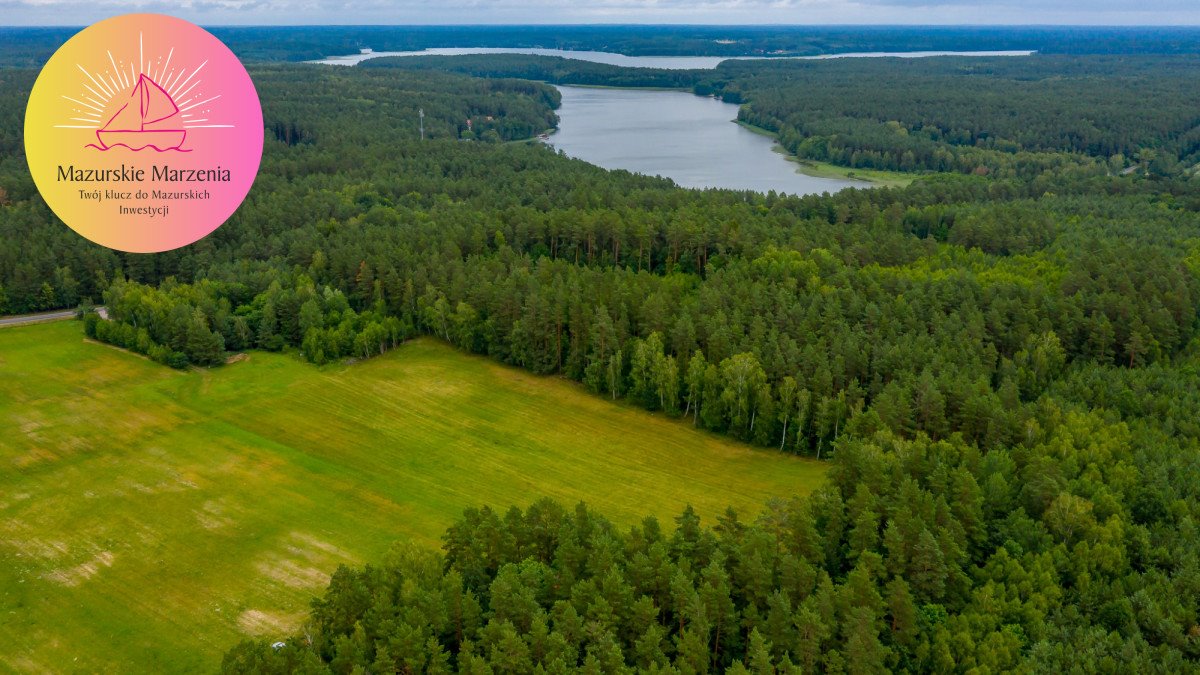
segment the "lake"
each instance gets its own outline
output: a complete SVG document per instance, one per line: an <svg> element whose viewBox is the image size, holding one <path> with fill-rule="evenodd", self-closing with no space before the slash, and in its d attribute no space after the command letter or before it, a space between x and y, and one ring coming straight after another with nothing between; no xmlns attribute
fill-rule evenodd
<svg viewBox="0 0 1200 675"><path fill-rule="evenodd" d="M732 122L737 116L738 106L682 92L559 86L562 96L559 129L546 142L567 154L602 167L668 177L683 187L743 189L801 195L836 191L849 187L870 187L870 182L810 176L797 172L797 164L778 151L773 139L753 132ZM313 63L352 66L368 59L389 56L454 56L472 54L520 54L557 56L620 66L671 69L711 69L730 57L660 56L629 56L606 52L524 48L435 48L422 51L398 52L372 52L328 58ZM988 51L966 52L925 51L921 52L866 52L797 57L774 57L807 59L960 56L1029 56L1033 51ZM759 57L732 57L752 60Z"/></svg>
<svg viewBox="0 0 1200 675"><path fill-rule="evenodd" d="M590 88L559 86L562 97L559 128L546 142L568 155L608 169L623 169L644 174L667 176L681 186L693 188L724 188L799 194L834 192L850 186L868 187L866 182L808 176L797 172L797 164L775 149L774 140L733 123L739 106L685 92Z"/></svg>
<svg viewBox="0 0 1200 675"><path fill-rule="evenodd" d="M742 60L754 60L762 57L666 56L628 56L616 53L533 48L431 48L421 51L393 52L375 52L367 50L359 54L332 57L311 62L333 65L355 65L369 59L390 56L453 56L473 54L517 54L555 56L620 66L667 69L713 69L722 61L733 59ZM809 59L891 57L904 58L918 58L938 56L1030 56L1034 51L974 51L968 52L924 51L920 52L864 52L792 57L766 57Z"/></svg>

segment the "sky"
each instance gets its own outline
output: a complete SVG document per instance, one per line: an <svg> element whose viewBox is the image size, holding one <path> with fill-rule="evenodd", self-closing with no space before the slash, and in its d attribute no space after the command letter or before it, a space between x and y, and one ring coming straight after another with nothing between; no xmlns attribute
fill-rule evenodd
<svg viewBox="0 0 1200 675"><path fill-rule="evenodd" d="M584 24L609 23L740 24L987 24L1010 25L1047 24L1086 25L1200 25L1200 0L883 0L279 0L185 0L176 3L159 0L0 0L0 25L82 25L118 14L141 11L168 13L203 25L324 24Z"/></svg>

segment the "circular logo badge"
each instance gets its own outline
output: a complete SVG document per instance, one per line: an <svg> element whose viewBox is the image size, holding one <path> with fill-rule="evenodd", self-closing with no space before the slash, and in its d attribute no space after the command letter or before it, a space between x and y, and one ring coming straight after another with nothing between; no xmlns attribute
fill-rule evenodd
<svg viewBox="0 0 1200 675"><path fill-rule="evenodd" d="M128 252L162 252L193 243L219 227L243 201L257 174L262 154L264 129L260 103L252 81L235 55L212 34L187 21L158 14L129 14L101 21L77 33L50 58L33 86L25 117L25 151L34 181L50 208L73 230L97 244Z"/></svg>

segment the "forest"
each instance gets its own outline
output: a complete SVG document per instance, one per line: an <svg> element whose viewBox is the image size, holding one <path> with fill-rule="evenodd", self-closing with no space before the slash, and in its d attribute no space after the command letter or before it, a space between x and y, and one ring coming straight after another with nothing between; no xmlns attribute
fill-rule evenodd
<svg viewBox="0 0 1200 675"><path fill-rule="evenodd" d="M773 130L802 156L870 166L891 161L922 175L911 187L804 196L677 188L667 180L605 171L521 140L554 126L557 95L534 71L562 63L522 58L503 63L526 70L450 73L418 67L329 68L283 65L254 66L269 136L261 173L247 201L224 227L199 243L164 255L123 255L85 243L55 219L35 192L21 156L21 112L34 72L0 69L0 314L83 304L86 333L175 367L215 366L242 349L291 350L315 364L375 356L420 333L506 363L579 381L591 391L766 448L830 460L832 479L811 498L774 501L759 518L700 523L692 513L622 531L585 507L550 503L471 509L446 532L443 553L401 547L378 564L339 570L303 628L279 649L251 640L227 653L225 672L793 672L1196 671L1200 666L1200 424L1200 323L1200 194L1195 176L1197 64L1186 58L880 61L868 63L723 64L707 86L743 102L741 119ZM426 110L426 141L418 140L416 108ZM107 305L110 322L86 311L90 303Z"/></svg>
<svg viewBox="0 0 1200 675"><path fill-rule="evenodd" d="M1193 58L1039 56L1029 59L901 59L882 68L866 59L844 59L818 68L806 63L773 62L754 69L739 61L723 62L721 72L729 81L738 98L749 102L738 118L779 133L783 147L801 156L847 166L896 170L930 170L1032 176L1071 162L1085 167L1094 162L1117 172L1131 165L1162 176L1194 167L1200 159L1200 130L1195 89L1189 84L1200 79L1200 61Z"/></svg>

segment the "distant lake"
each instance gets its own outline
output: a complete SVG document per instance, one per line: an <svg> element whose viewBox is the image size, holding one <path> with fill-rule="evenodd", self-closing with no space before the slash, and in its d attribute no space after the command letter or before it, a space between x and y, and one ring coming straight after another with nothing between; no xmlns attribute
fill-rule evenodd
<svg viewBox="0 0 1200 675"><path fill-rule="evenodd" d="M866 182L808 176L797 172L798 165L774 149L774 140L734 123L739 106L684 92L558 86L562 96L559 129L547 142L568 155L608 169L623 169L643 174L665 176L684 187L744 189L795 194L834 192L850 186L869 187Z"/></svg>
<svg viewBox="0 0 1200 675"><path fill-rule="evenodd" d="M369 50L359 54L332 57L312 62L333 65L355 65L367 59L391 56L452 56L474 54L517 54L555 56L620 66L668 69L713 69L722 61L733 59L742 60L758 59L762 57L659 56L627 56L622 54L594 51L581 51L533 48L431 48L421 51L393 52L374 52ZM925 51L921 52L865 52L792 57L765 57L811 59L891 57L904 58L917 58L937 56L1030 56L1034 51L976 51L962 52L940 51Z"/></svg>

